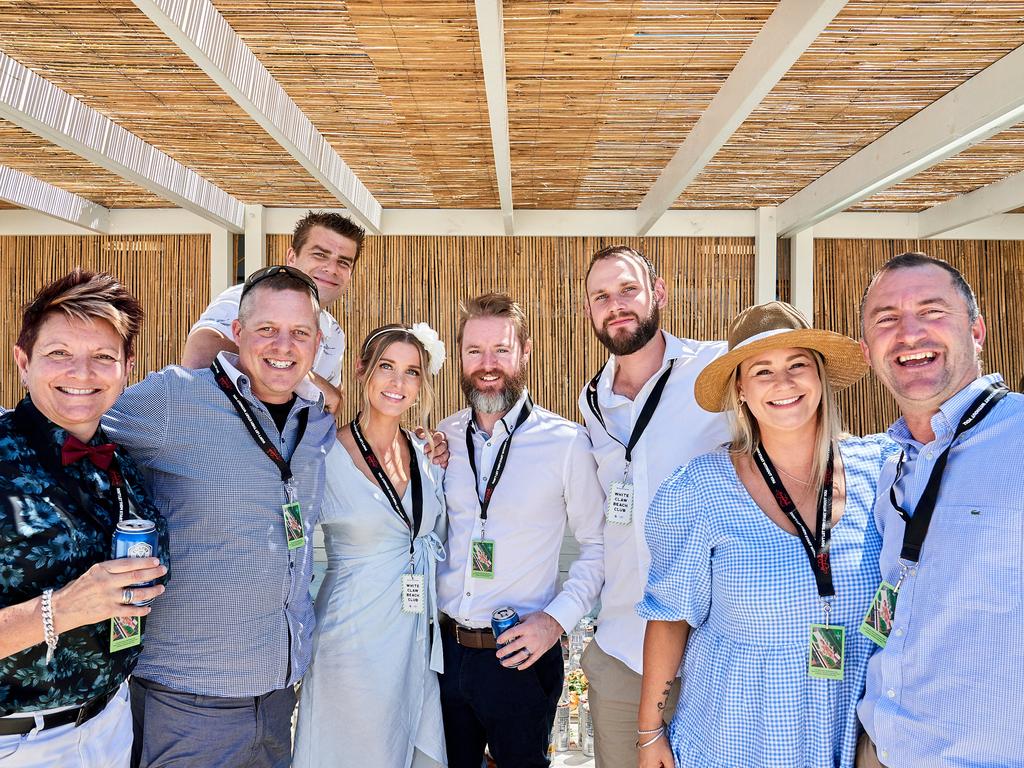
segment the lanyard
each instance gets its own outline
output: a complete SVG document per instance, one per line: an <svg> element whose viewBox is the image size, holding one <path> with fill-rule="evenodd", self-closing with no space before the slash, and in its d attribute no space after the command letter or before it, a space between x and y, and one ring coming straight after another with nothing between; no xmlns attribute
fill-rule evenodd
<svg viewBox="0 0 1024 768"><path fill-rule="evenodd" d="M534 405L531 398L528 394L519 415L513 427L499 449L492 468L490 477L486 485L483 498L479 499L482 528L486 524L488 508L494 491L504 471L513 436L517 429L526 421L533 409ZM479 481L475 458L475 452L472 438L475 417L471 410L470 418L466 431L466 443L469 461L474 477L474 493L478 492Z"/></svg>
<svg viewBox="0 0 1024 768"><path fill-rule="evenodd" d="M20 403L14 412L14 419L19 430L27 439L32 448L46 469L59 483L58 487L69 502L71 492L75 494L79 511L90 518L96 523L99 529L113 534L112 530L92 512L93 502L89 500L79 482L70 477L59 460L53 460L52 446L44 441L38 425L32 424L29 414L23 410L24 405ZM123 521L126 514L130 512L132 517L137 517L129 496L127 485L120 470L116 452L110 465L106 471L118 509L117 523ZM36 410L33 403L30 407Z"/></svg>
<svg viewBox="0 0 1024 768"><path fill-rule="evenodd" d="M599 407L597 389L599 380L604 369L604 365L597 373L588 384L586 391L586 398L590 409L610 437L625 448L625 456L627 464L631 463L632 451L636 446L649 423L658 405L674 365L674 360L659 378L652 389L644 405L634 426L627 443L623 443L609 431Z"/></svg>
<svg viewBox="0 0 1024 768"><path fill-rule="evenodd" d="M287 491L290 502L294 500L295 490L291 480L293 475L290 466L290 460L286 461L260 425L249 403L242 397L219 361L215 359L211 365L217 384L229 398L255 442L277 467ZM299 423L296 449L301 442L308 423L309 409L305 408L300 411L298 418Z"/></svg>
<svg viewBox="0 0 1024 768"><path fill-rule="evenodd" d="M960 421L949 444L939 456L932 470L916 509L912 515L897 503L895 489L900 477L905 456L901 453L897 466L895 478L889 490L891 504L898 511L905 522L904 534L900 560L915 563L919 561L920 555L936 505L939 489L950 451L959 436L982 421L1009 391L1004 385L990 384L975 400Z"/></svg>
<svg viewBox="0 0 1024 768"><path fill-rule="evenodd" d="M411 440L406 433L402 431L410 456L410 479L412 490L413 517L411 521L403 506L401 499L389 477L384 471L358 425L359 413L349 426L351 433L362 456L379 486L387 497L393 509L409 529L410 535L410 555L414 555L414 542L422 521L423 513L423 501L422 482L419 470L417 455Z"/></svg>
<svg viewBox="0 0 1024 768"><path fill-rule="evenodd" d="M828 597L833 597L835 593L830 566L830 545L832 521L832 506L834 457L832 448L830 447L822 488L819 496L817 521L815 535L811 533L798 511L767 454L758 446L754 452L755 462L778 505L798 531L814 575L819 596L823 601Z"/></svg>

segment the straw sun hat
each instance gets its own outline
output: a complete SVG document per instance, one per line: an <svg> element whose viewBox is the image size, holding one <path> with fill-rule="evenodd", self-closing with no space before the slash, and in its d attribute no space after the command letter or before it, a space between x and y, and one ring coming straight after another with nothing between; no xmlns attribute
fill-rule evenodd
<svg viewBox="0 0 1024 768"><path fill-rule="evenodd" d="M836 391L857 382L868 370L857 341L842 334L812 328L800 312L785 302L773 301L747 308L730 323L728 338L728 352L708 365L697 378L694 389L697 402L706 411L719 412L724 410L724 397L732 373L742 361L761 351L783 348L803 348L818 351L824 359L826 375Z"/></svg>

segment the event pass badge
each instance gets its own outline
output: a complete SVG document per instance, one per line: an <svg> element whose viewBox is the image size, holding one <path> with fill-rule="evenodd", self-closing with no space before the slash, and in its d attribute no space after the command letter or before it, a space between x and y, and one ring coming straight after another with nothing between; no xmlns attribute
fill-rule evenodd
<svg viewBox="0 0 1024 768"><path fill-rule="evenodd" d="M282 511L288 549L291 550L303 547L306 543L302 518L300 503L296 500L282 505Z"/></svg>
<svg viewBox="0 0 1024 768"><path fill-rule="evenodd" d="M110 621L110 652L115 653L125 649L140 645L142 636L141 625L141 617L133 616L129 617L113 617Z"/></svg>
<svg viewBox="0 0 1024 768"><path fill-rule="evenodd" d="M494 562L495 544L494 540L480 539L473 539L471 543L471 577L479 579L494 579Z"/></svg>
<svg viewBox="0 0 1024 768"><path fill-rule="evenodd" d="M425 610L425 583L423 574L406 573L401 575L401 609L403 613L422 614Z"/></svg>
<svg viewBox="0 0 1024 768"><path fill-rule="evenodd" d="M882 648L886 647L888 637L892 631L898 593L898 589L887 581L883 581L876 592L865 617L859 628L860 632Z"/></svg>
<svg viewBox="0 0 1024 768"><path fill-rule="evenodd" d="M814 624L810 626L809 641L808 675L813 678L821 679L842 680L844 671L845 627L837 625Z"/></svg>
<svg viewBox="0 0 1024 768"><path fill-rule="evenodd" d="M632 483L623 481L612 481L609 486L606 511L606 517L607 521L614 524L627 525L631 522L632 514L634 487Z"/></svg>

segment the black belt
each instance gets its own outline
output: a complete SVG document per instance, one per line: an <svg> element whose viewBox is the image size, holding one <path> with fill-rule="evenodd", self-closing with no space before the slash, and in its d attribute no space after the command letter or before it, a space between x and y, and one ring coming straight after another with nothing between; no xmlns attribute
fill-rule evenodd
<svg viewBox="0 0 1024 768"><path fill-rule="evenodd" d="M97 697L78 707L42 716L43 724L40 731L73 723L78 727L99 714L120 690L120 686L112 691ZM27 734L36 728L36 718L31 716L0 718L0 735L16 735Z"/></svg>

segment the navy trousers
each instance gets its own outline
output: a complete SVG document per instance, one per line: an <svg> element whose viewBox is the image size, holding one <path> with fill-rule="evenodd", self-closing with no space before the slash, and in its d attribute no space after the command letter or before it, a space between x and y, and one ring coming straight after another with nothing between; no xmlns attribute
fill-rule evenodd
<svg viewBox="0 0 1024 768"><path fill-rule="evenodd" d="M445 673L440 676L440 689L449 768L480 768L486 744L498 768L545 768L549 766L548 746L556 708L563 684L564 671L560 643L556 644L529 668L521 671L501 666L493 649L470 649L457 644L454 637L444 632L443 641Z"/></svg>

